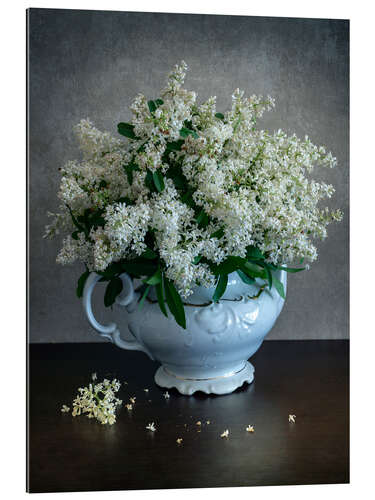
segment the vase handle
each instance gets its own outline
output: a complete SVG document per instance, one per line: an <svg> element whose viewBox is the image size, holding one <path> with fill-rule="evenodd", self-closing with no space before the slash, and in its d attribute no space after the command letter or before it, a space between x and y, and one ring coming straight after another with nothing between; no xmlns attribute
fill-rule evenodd
<svg viewBox="0 0 375 500"><path fill-rule="evenodd" d="M91 300L93 290L96 284L102 277L96 273L91 273L87 279L84 287L83 296L83 307L87 318L92 327L98 332L101 337L109 339L112 342L118 347L129 350L135 350L144 352L152 359L154 359L146 347L138 340L134 338L134 341L126 341L122 339L117 324L112 322L105 325L100 324L95 318L93 313ZM127 306L134 300L135 296L133 284L131 279L128 274L124 273L120 275L123 285L123 290L120 295L116 298L116 303L123 306Z"/></svg>

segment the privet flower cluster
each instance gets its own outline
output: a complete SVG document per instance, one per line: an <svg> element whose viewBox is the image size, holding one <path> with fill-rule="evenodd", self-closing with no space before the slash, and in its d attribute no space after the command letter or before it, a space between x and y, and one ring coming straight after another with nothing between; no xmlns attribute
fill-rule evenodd
<svg viewBox="0 0 375 500"><path fill-rule="evenodd" d="M120 388L121 384L118 380L114 379L111 381L105 378L102 382L96 383L91 383L86 387L82 387L78 388L78 393L72 404L73 407L72 412L73 417L84 414L89 418L95 418L103 425L107 424L112 425L116 422L116 408L122 404L122 401L116 397L116 394ZM69 412L69 407L63 405L61 412ZM93 381L97 378L93 373Z"/></svg>
<svg viewBox="0 0 375 500"><path fill-rule="evenodd" d="M82 161L70 161L61 170L62 177L58 196L61 201L60 213L52 214L54 222L46 228L46 235L51 237L62 232L65 236L57 260L60 264L69 264L78 260L85 263L87 271L101 272L109 282L107 305L112 302L121 285L113 283L124 270L137 277L158 275L147 285L161 286L158 303L170 302L176 294L187 297L195 286L213 287L222 276L237 268L250 279L265 276L282 263L288 265L302 261L311 262L317 258L317 251L312 238L326 238L328 223L341 220L341 212L317 207L321 199L332 197L334 190L333 186L312 180L309 175L315 166L333 168L337 160L322 147L314 145L306 136L303 140L279 130L273 133L255 128L258 118L275 106L272 97L255 96L247 97L238 89L233 92L231 108L224 114L217 111L215 96L199 105L195 92L183 88L187 65L183 62L170 73L158 99L149 101L140 93L131 106L132 122L118 124L119 138L97 130L89 120L82 120L75 128L83 156ZM250 257L263 269L254 273L244 265ZM221 288L227 286L224 278Z"/></svg>

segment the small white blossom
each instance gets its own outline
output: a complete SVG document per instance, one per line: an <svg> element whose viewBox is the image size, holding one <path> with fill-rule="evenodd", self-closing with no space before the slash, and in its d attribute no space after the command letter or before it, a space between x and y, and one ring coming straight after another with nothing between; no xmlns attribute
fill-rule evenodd
<svg viewBox="0 0 375 500"><path fill-rule="evenodd" d="M219 436L222 438L228 438L229 436L229 430L227 429Z"/></svg>
<svg viewBox="0 0 375 500"><path fill-rule="evenodd" d="M136 397L130 397L130 402L133 404L135 404L136 400Z"/></svg>
<svg viewBox="0 0 375 500"><path fill-rule="evenodd" d="M156 427L154 423L154 422L150 423L146 426L146 429L151 431L154 432L156 431Z"/></svg>
<svg viewBox="0 0 375 500"><path fill-rule="evenodd" d="M149 392L149 389L145 388L147 389L144 389L144 392L147 393Z"/></svg>
<svg viewBox="0 0 375 500"><path fill-rule="evenodd" d="M104 379L103 381L94 385L91 382L88 387L78 388L78 393L76 397L73 401L72 417L84 414L89 418L95 418L103 425L107 424L112 425L116 422L116 418L115 411L123 402L115 396L121 385L118 380L114 379L111 381Z"/></svg>
<svg viewBox="0 0 375 500"><path fill-rule="evenodd" d="M176 444L181 444L183 440L182 438L177 438L176 442L178 443Z"/></svg>
<svg viewBox="0 0 375 500"><path fill-rule="evenodd" d="M288 421L292 423L295 423L296 415L291 415L291 413L288 417Z"/></svg>
<svg viewBox="0 0 375 500"><path fill-rule="evenodd" d="M61 412L65 413L70 411L70 409L67 405L63 404L61 410Z"/></svg>
<svg viewBox="0 0 375 500"><path fill-rule="evenodd" d="M250 425L249 425L246 427L246 431L249 432L254 432L254 427Z"/></svg>
<svg viewBox="0 0 375 500"><path fill-rule="evenodd" d="M92 379L94 382L97 378L97 374L94 372L91 377L92 377Z"/></svg>
<svg viewBox="0 0 375 500"><path fill-rule="evenodd" d="M169 399L170 397L169 393L168 392L167 390L163 395L165 399Z"/></svg>

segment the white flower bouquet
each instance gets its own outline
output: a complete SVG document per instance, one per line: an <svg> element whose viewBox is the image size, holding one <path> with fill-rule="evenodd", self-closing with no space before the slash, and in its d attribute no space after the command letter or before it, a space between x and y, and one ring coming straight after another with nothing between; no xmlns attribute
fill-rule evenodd
<svg viewBox="0 0 375 500"><path fill-rule="evenodd" d="M82 261L87 268L78 281L77 294L81 297L85 281L92 270L98 273L107 284L104 300L106 306L111 306L122 289L120 275L124 272L143 281L140 307L154 285L161 312L167 315L167 306L179 325L186 327L183 299L189 296L195 286L216 287L211 300L218 301L227 288L228 274L236 271L245 283L252 284L256 278L264 280L264 286L275 287L283 297L283 287L272 271L279 269L294 272L304 269L289 266L314 261L318 255L312 239L327 237L326 227L332 220L341 220L341 212L317 207L320 199L333 196L334 188L330 185L316 182L308 177L315 165L334 167L337 160L322 147L314 146L306 136L303 141L280 130L274 133L256 129L256 120L275 105L273 99L256 96L245 98L243 92L236 90L233 95L231 109L225 113L217 112L214 96L202 104L196 102L196 94L183 88L187 65L183 62L169 74L166 86L156 100L148 100L140 93L131 105L132 123L118 123L118 131L123 137L114 138L107 132L100 132L86 119L77 124L76 130L83 155L82 161L70 161L61 170L62 177L59 194L61 206L52 223L46 229L46 235L51 237L62 232L66 235L56 261L65 264Z"/></svg>

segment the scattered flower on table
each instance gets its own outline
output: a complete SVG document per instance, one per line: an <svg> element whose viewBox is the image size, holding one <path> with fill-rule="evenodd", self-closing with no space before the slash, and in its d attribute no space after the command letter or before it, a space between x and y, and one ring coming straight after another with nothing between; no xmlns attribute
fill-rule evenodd
<svg viewBox="0 0 375 500"><path fill-rule="evenodd" d="M222 438L228 438L229 436L229 430L227 429L219 436Z"/></svg>
<svg viewBox="0 0 375 500"><path fill-rule="evenodd" d="M196 424L197 426L201 426L201 421L197 421Z"/></svg>
<svg viewBox="0 0 375 500"><path fill-rule="evenodd" d="M102 382L95 384L90 383L88 387L78 388L78 394L73 401L73 405L72 416L74 417L85 414L89 418L95 418L103 425L107 424L112 425L116 422L116 416L115 412L117 407L121 405L122 401L116 397L116 394L120 388L121 384L117 379L109 380L105 378Z"/></svg>
<svg viewBox="0 0 375 500"><path fill-rule="evenodd" d="M210 423L209 419L207 422L206 420L206 424L209 425Z"/></svg>
<svg viewBox="0 0 375 500"><path fill-rule="evenodd" d="M295 423L296 415L294 415L290 414L288 418L288 421L292 423Z"/></svg>
<svg viewBox="0 0 375 500"><path fill-rule="evenodd" d="M246 431L249 432L254 432L254 427L250 425L249 425L246 427Z"/></svg>
<svg viewBox="0 0 375 500"><path fill-rule="evenodd" d="M170 395L167 390L163 395L165 399L169 399L170 397Z"/></svg>
<svg viewBox="0 0 375 500"><path fill-rule="evenodd" d="M144 391L146 393L150 392L149 391L149 389L145 388Z"/></svg>
<svg viewBox="0 0 375 500"><path fill-rule="evenodd" d="M183 440L182 438L179 438L175 441L179 444L181 444Z"/></svg>
<svg viewBox="0 0 375 500"><path fill-rule="evenodd" d="M131 397L130 400L131 403L134 404L135 404L136 400L136 397Z"/></svg>
<svg viewBox="0 0 375 500"><path fill-rule="evenodd" d="M128 410L132 410L133 409L133 405L131 404L127 404L125 405Z"/></svg>
<svg viewBox="0 0 375 500"><path fill-rule="evenodd" d="M65 413L70 411L70 409L67 405L63 404L61 410L61 412Z"/></svg>
<svg viewBox="0 0 375 500"><path fill-rule="evenodd" d="M154 432L156 431L156 427L154 423L154 422L150 423L146 426L146 429L151 431Z"/></svg>

